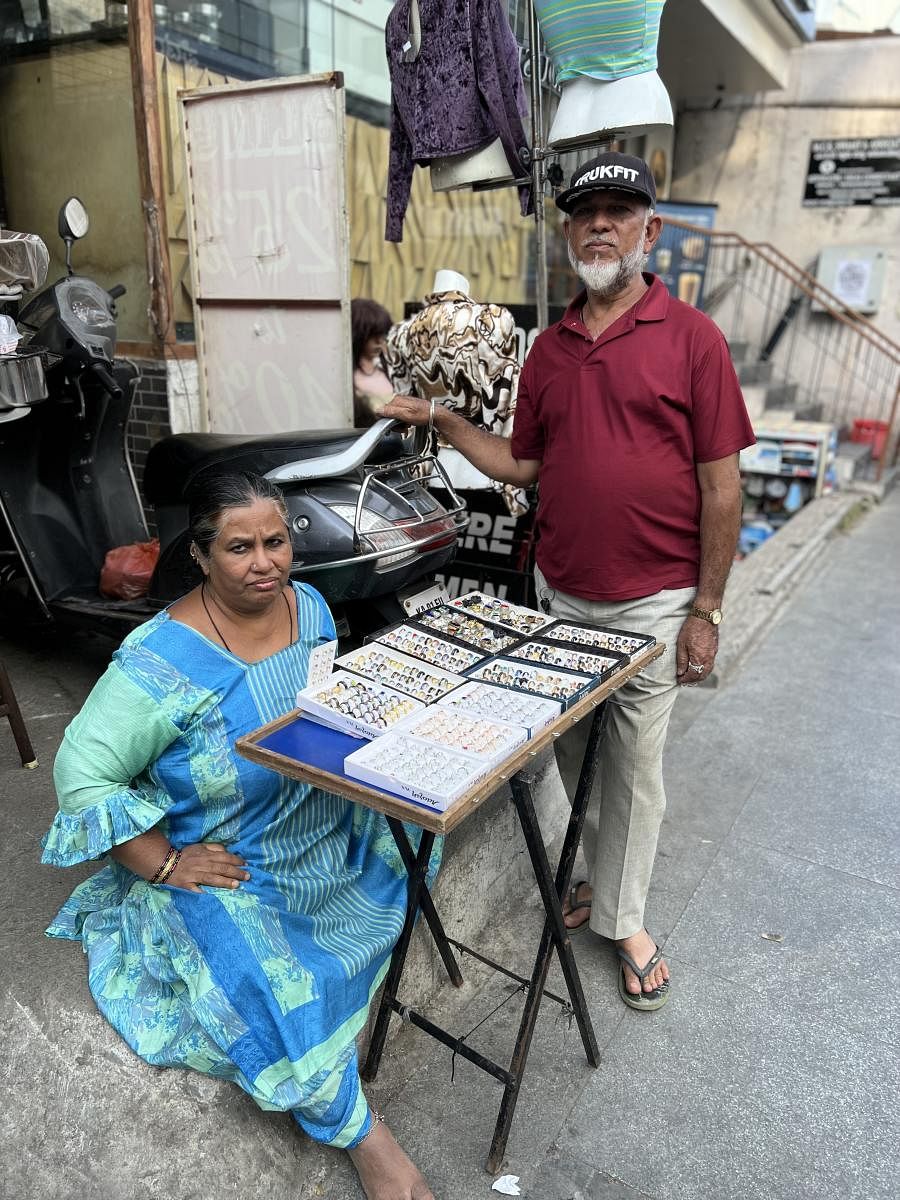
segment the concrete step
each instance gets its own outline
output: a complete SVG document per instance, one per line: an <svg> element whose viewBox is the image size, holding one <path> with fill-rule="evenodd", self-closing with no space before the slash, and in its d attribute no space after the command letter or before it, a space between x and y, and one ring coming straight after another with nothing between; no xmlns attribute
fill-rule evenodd
<svg viewBox="0 0 900 1200"><path fill-rule="evenodd" d="M799 389L798 385L794 383L782 383L778 384L771 384L767 389L765 408L770 409L774 408L783 409L790 409L795 408Z"/></svg>
<svg viewBox="0 0 900 1200"><path fill-rule="evenodd" d="M728 344L732 360L736 364L745 363L748 359L750 353L751 347L749 342L736 340L729 340Z"/></svg>
<svg viewBox="0 0 900 1200"><path fill-rule="evenodd" d="M745 362L737 364L737 374L741 384L753 384L770 383L774 368L772 362Z"/></svg>

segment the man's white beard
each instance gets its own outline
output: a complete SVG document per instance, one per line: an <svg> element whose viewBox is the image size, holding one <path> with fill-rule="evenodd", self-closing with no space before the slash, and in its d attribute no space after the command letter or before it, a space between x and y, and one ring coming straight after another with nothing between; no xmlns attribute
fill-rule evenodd
<svg viewBox="0 0 900 1200"><path fill-rule="evenodd" d="M604 300L612 299L625 290L637 274L642 271L649 257L643 250L643 237L634 248L617 261L585 263L577 258L570 242L566 242L570 265L590 292L597 295Z"/></svg>

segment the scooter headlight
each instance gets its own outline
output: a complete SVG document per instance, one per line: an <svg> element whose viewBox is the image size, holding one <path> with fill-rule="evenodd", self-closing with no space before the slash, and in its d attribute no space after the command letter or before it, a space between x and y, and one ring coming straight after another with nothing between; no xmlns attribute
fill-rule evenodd
<svg viewBox="0 0 900 1200"><path fill-rule="evenodd" d="M69 306L73 316L87 329L100 329L109 325L111 319L110 314L98 301L96 296L89 290L74 287L69 290L68 298Z"/></svg>

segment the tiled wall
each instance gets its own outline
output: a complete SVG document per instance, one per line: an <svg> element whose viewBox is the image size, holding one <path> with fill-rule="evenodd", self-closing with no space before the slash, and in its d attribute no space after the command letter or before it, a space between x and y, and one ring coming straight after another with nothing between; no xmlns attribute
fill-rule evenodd
<svg viewBox="0 0 900 1200"><path fill-rule="evenodd" d="M143 500L143 476L148 452L152 445L172 432L169 423L169 414L165 365L157 362L137 360L136 364L141 372L136 388L127 434L127 443L139 491ZM152 511L144 507L151 533L155 533Z"/></svg>

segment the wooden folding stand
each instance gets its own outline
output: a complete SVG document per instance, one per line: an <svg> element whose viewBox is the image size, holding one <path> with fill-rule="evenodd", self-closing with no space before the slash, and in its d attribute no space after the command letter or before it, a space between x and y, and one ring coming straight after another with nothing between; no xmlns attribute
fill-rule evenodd
<svg viewBox="0 0 900 1200"><path fill-rule="evenodd" d="M408 905L403 929L393 953L361 1077L374 1080L382 1057L391 1011L398 1014L503 1083L504 1092L487 1161L487 1170L495 1174L503 1159L543 995L570 1009L576 1019L588 1062L598 1067L600 1058L568 932L563 919L561 901L568 889L597 766L605 703L609 695L663 652L666 646L657 643L563 713L441 814L350 778L343 773L343 758L365 742L334 730L326 730L295 711L236 741L238 753L261 765L384 813L409 875ZM425 881L435 835L446 835L508 781L546 914L530 978L526 979L446 935ZM415 920L421 910L452 983L460 987L463 981L452 946L522 984L527 997L509 1066L498 1065L397 998ZM526 770L536 756L571 726L590 715L592 719L577 790L555 875L551 869ZM569 1001L544 990L554 947L560 960ZM423 829L418 852L414 852L403 827L405 821Z"/></svg>
<svg viewBox="0 0 900 1200"><path fill-rule="evenodd" d="M0 716L8 719L22 764L27 769L32 769L38 766L37 760L8 675L4 665L0 662Z"/></svg>

